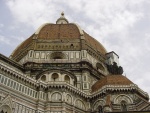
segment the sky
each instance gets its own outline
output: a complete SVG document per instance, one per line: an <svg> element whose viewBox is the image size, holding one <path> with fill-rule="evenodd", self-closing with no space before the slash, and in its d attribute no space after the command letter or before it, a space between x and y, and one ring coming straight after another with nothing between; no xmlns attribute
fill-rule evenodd
<svg viewBox="0 0 150 113"><path fill-rule="evenodd" d="M14 49L23 41L33 34L42 24L47 23L55 23L60 16L61 12L64 12L66 17L70 23L77 23L85 31L100 42L105 47L108 52L115 51L119 56L119 61L124 70L124 75L128 77L132 81L136 84L142 89L150 94L150 59L150 6L150 0L72 0L12 0L0 0L0 53L8 57Z"/></svg>

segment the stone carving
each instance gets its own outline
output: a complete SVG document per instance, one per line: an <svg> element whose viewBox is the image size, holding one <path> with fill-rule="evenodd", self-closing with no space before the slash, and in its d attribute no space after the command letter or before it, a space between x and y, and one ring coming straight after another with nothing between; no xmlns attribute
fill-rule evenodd
<svg viewBox="0 0 150 113"><path fill-rule="evenodd" d="M114 100L114 104L121 104L122 101L124 101L128 104L132 104L133 102L133 100L127 95L121 95L117 96Z"/></svg>
<svg viewBox="0 0 150 113"><path fill-rule="evenodd" d="M113 62L113 65L107 65L108 71L112 74L123 74L123 68L121 66L117 66L117 63L115 62Z"/></svg>
<svg viewBox="0 0 150 113"><path fill-rule="evenodd" d="M93 108L94 110L99 109L99 106L104 106L105 105L105 101L101 99L99 101L98 99L95 103Z"/></svg>
<svg viewBox="0 0 150 113"><path fill-rule="evenodd" d="M3 99L0 103L2 103L0 106L0 113L11 113L12 111L13 105L11 97L9 95Z"/></svg>
<svg viewBox="0 0 150 113"><path fill-rule="evenodd" d="M85 104L83 103L84 102L79 99L78 98L75 102L75 105L79 108L86 110Z"/></svg>

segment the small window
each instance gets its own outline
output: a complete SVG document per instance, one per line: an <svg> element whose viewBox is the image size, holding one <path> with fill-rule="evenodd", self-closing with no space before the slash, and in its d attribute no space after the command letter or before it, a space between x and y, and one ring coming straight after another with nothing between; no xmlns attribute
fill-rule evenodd
<svg viewBox="0 0 150 113"><path fill-rule="evenodd" d="M57 73L53 73L52 76L52 81L58 81L59 75Z"/></svg>
<svg viewBox="0 0 150 113"><path fill-rule="evenodd" d="M70 83L70 77L67 75L65 75L65 82Z"/></svg>
<svg viewBox="0 0 150 113"><path fill-rule="evenodd" d="M41 78L42 81L46 81L46 75L43 75Z"/></svg>
<svg viewBox="0 0 150 113"><path fill-rule="evenodd" d="M121 101L121 110L123 111L127 111L127 105L126 101Z"/></svg>
<svg viewBox="0 0 150 113"><path fill-rule="evenodd" d="M89 84L87 83L83 83L83 89L89 89Z"/></svg>
<svg viewBox="0 0 150 113"><path fill-rule="evenodd" d="M98 113L103 113L103 108L104 107L100 106L98 108Z"/></svg>

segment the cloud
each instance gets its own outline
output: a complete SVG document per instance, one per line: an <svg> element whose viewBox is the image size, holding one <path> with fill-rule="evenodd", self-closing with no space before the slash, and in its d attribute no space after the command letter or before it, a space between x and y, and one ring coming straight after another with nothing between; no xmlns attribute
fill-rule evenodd
<svg viewBox="0 0 150 113"><path fill-rule="evenodd" d="M0 25L0 32L3 31L1 30L4 26L1 22Z"/></svg>
<svg viewBox="0 0 150 113"><path fill-rule="evenodd" d="M0 36L0 44L4 44L11 45L10 40L7 38L1 35Z"/></svg>
<svg viewBox="0 0 150 113"><path fill-rule="evenodd" d="M94 21L91 23L93 26L93 23L100 27L99 30L101 31L101 35L104 36L108 35L111 33L122 30L129 26L132 26L137 19L141 17L141 16L140 12L134 10L139 7L137 6L144 1L143 0L139 0L135 3L135 0L128 1L130 0L112 0L114 1L106 0L107 1L102 0L88 1L82 0L84 1L76 0L72 3L72 1L68 0L64 0L60 1L56 0L55 2L51 0L43 0L45 1L37 0L21 0L23 1L17 0L8 0L7 4L11 11L14 16L14 18L20 22L27 23L25 24L30 25L37 29L38 26L46 22L50 22L49 21L55 22L57 16L59 12L65 10L65 12L73 13L78 14L79 17L83 15L84 17L88 18L87 21ZM67 11L69 10L73 12L71 12ZM70 16L68 15L70 19L71 17ZM135 6L136 3L136 7Z"/></svg>
<svg viewBox="0 0 150 113"><path fill-rule="evenodd" d="M16 46L16 44L20 44L19 43L24 41L26 39L22 37L12 36L11 36L8 38L2 35L0 35L0 44L4 44L5 45L6 44L10 46Z"/></svg>
<svg viewBox="0 0 150 113"><path fill-rule="evenodd" d="M50 22L46 20L53 19L54 16L51 15L54 15L55 11L56 8L54 7L55 5L53 7L53 4L55 3L51 2L44 0L45 1L37 0L31 0L33 1L27 0L7 0L9 1L5 4L7 4L15 19L20 22L24 23L28 25L30 25L36 28L40 25L39 24L45 23L46 22Z"/></svg>
<svg viewBox="0 0 150 113"><path fill-rule="evenodd" d="M148 12L150 9L149 4L150 6L150 1L146 0L96 0L92 1L82 0L73 0L75 1L67 0L11 0L7 0L6 3L13 17L15 22L22 27L23 25L32 27L36 29L42 24L48 22L55 23L56 19L59 18L60 12L64 11L66 15L65 15L67 19L71 22L77 22L81 27L83 29L89 34L95 38L99 41L105 46L108 51L115 51L120 57L120 63L124 68L126 74L133 82L138 83L140 87L145 89L150 95L150 89L146 86L149 85L150 81L147 76L150 75L149 69L148 69L150 61L149 62L150 54L150 49L149 45L150 41L150 13ZM5 41L3 36L1 36L0 40ZM25 38L17 38L21 41ZM146 85L144 81L147 81ZM17 35L14 37L18 37Z"/></svg>
<svg viewBox="0 0 150 113"><path fill-rule="evenodd" d="M0 28L3 28L4 25L1 23L0 24Z"/></svg>

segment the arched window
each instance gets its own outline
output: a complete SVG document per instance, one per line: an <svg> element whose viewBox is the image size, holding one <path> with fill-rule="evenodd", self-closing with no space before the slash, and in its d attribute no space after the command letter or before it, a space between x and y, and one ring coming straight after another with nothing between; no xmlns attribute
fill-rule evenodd
<svg viewBox="0 0 150 113"><path fill-rule="evenodd" d="M53 52L55 53L51 53L50 58L51 59L65 59L66 57L66 55L64 53L60 52Z"/></svg>
<svg viewBox="0 0 150 113"><path fill-rule="evenodd" d="M53 93L51 97L53 102L57 101L56 102L63 100L62 99L62 98L61 94L56 92L57 93Z"/></svg>
<svg viewBox="0 0 150 113"><path fill-rule="evenodd" d="M80 100L76 100L76 106L81 109L85 110L86 108L83 102L83 101Z"/></svg>
<svg viewBox="0 0 150 113"><path fill-rule="evenodd" d="M70 77L67 75L65 75L65 79L64 77L65 82L70 83Z"/></svg>
<svg viewBox="0 0 150 113"><path fill-rule="evenodd" d="M66 102L70 104L72 103L72 98L68 93L66 96Z"/></svg>
<svg viewBox="0 0 150 113"><path fill-rule="evenodd" d="M44 74L41 78L42 81L46 81L46 76Z"/></svg>
<svg viewBox="0 0 150 113"><path fill-rule="evenodd" d="M1 109L0 113L11 113L11 109L8 105L4 105L0 107L0 111Z"/></svg>
<svg viewBox="0 0 150 113"><path fill-rule="evenodd" d="M59 75L57 73L53 73L51 77L52 77L52 81L58 81Z"/></svg>
<svg viewBox="0 0 150 113"><path fill-rule="evenodd" d="M103 113L103 108L104 107L100 106L98 108L98 113Z"/></svg>
<svg viewBox="0 0 150 113"><path fill-rule="evenodd" d="M0 113L4 113L3 109ZM7 113L7 112L6 111L6 113Z"/></svg>
<svg viewBox="0 0 150 113"><path fill-rule="evenodd" d="M121 101L121 110L123 111L127 111L127 105L126 101Z"/></svg>

